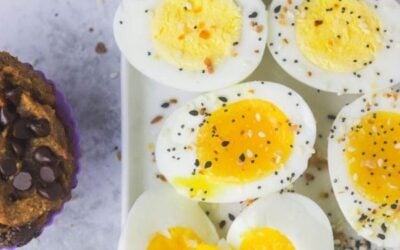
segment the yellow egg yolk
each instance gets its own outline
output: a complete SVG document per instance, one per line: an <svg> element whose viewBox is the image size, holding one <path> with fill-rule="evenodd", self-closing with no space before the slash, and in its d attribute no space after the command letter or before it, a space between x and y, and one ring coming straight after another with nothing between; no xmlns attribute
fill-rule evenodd
<svg viewBox="0 0 400 250"><path fill-rule="evenodd" d="M164 60L174 65L179 68L190 70L205 70L209 73L213 73L215 66L221 62L233 53L233 44L239 41L241 32L241 21L242 23L241 11L233 0L164 0L154 11L152 22L152 37L158 55Z"/></svg>
<svg viewBox="0 0 400 250"><path fill-rule="evenodd" d="M295 250L293 243L283 234L279 231L275 229L271 228L256 228L248 231L242 236L242 241L240 246L240 250Z"/></svg>
<svg viewBox="0 0 400 250"><path fill-rule="evenodd" d="M351 72L356 71L372 63L376 56L382 46L382 33L380 21L373 10L365 3L361 0L347 0L343 1L335 0L313 0L309 1L304 1L298 8L295 25L297 45L306 58L313 63L321 68L335 72Z"/></svg>
<svg viewBox="0 0 400 250"><path fill-rule="evenodd" d="M150 241L148 245L147 250L218 250L217 246L215 246L204 243L198 235L192 229L183 227L172 227L167 230L167 233L163 233L159 232L154 235Z"/></svg>
<svg viewBox="0 0 400 250"><path fill-rule="evenodd" d="M356 187L360 193L370 201L380 204L391 204L400 199L400 113L380 111L375 113L365 115L357 125L353 126L351 131L347 135L347 144L345 148L345 154L349 173Z"/></svg>
<svg viewBox="0 0 400 250"><path fill-rule="evenodd" d="M296 127L278 107L270 102L258 99L250 99L236 102L217 109L208 116L199 130L196 143L198 172L193 177L174 180L176 184L190 188L193 196L209 197L213 195L216 189L223 185L247 183L264 177L280 169L290 157L295 138Z"/></svg>

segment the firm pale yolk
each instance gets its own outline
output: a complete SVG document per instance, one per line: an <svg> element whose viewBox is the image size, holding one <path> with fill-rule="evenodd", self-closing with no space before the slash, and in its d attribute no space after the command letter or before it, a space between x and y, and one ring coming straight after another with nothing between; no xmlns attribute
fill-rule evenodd
<svg viewBox="0 0 400 250"><path fill-rule="evenodd" d="M240 246L240 250L295 250L293 243L283 234L279 231L275 229L271 228L256 228L248 231L242 236L242 242Z"/></svg>
<svg viewBox="0 0 400 250"><path fill-rule="evenodd" d="M152 22L152 35L154 44L158 55L164 60L174 65L179 68L190 70L205 70L209 73L213 73L215 66L232 54L233 50L233 44L239 41L241 32L242 22L241 11L233 0L164 0L154 11Z"/></svg>
<svg viewBox="0 0 400 250"><path fill-rule="evenodd" d="M277 106L270 102L256 99L240 101L226 106L214 111L199 130L197 140L197 155L200 165L203 169L203 174L227 182L240 183L244 183L256 180L262 178L271 173L278 170L284 165L291 154L294 141L294 130L287 116Z"/></svg>
<svg viewBox="0 0 400 250"><path fill-rule="evenodd" d="M207 245L209 244L204 243L201 239L193 230L189 228L179 227L173 227L169 228L167 233L163 233L159 232L155 234L149 243L147 250L218 250L217 246Z"/></svg>
<svg viewBox="0 0 400 250"><path fill-rule="evenodd" d="M382 46L382 34L381 25L378 18L373 10L362 0L347 0L343 1L335 0L313 0L309 1L305 1L299 6L295 24L297 45L308 60L320 67L327 70L337 72L351 72L356 71L372 63L376 56Z"/></svg>
<svg viewBox="0 0 400 250"><path fill-rule="evenodd" d="M381 111L371 114L365 115L358 124L352 127L352 131L348 133L345 152L349 173L356 187L368 200L381 204L387 203L391 204L400 199L400 113L388 112Z"/></svg>

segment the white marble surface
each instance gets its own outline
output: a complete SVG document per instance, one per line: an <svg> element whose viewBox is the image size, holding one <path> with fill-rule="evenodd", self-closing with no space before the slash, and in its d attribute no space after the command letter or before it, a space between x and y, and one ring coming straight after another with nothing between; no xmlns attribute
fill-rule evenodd
<svg viewBox="0 0 400 250"><path fill-rule="evenodd" d="M63 90L74 110L75 116L78 122L82 141L81 146L83 154L81 161L82 168L78 178L78 186L73 192L72 200L66 204L64 211L56 217L55 221L41 236L22 248L26 250L87 250L92 249L111 250L116 249L120 228L120 162L117 158L117 153L120 142L120 95L119 72L119 53L114 42L112 32L112 18L120 0L0 0L0 50L6 50L18 56L22 61L31 62L39 69L44 71L48 77L56 82L59 89ZM95 47L98 42L104 42L108 50L105 54L95 53Z"/></svg>

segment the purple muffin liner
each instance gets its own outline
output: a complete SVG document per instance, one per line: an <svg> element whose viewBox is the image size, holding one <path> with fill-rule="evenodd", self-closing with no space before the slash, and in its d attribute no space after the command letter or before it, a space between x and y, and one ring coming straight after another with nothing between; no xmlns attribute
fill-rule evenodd
<svg viewBox="0 0 400 250"><path fill-rule="evenodd" d="M42 77L44 81L52 87L55 97L55 104L56 114L64 126L68 137L70 142L71 151L74 159L73 162L74 166L75 166L71 181L71 192L77 185L77 174L79 173L81 166L79 160L81 156L80 143L80 137L78 131L77 124L73 117L73 113L72 108L68 103L63 93L58 90L55 85L54 82L46 78L45 74L41 71L35 70L35 72ZM59 210L53 211L48 214L47 220L43 227L39 229L39 230L35 236L35 238L39 236L42 232L44 228L52 224L56 215L62 212L65 203L71 199L71 195L64 200L64 202ZM10 247L0 247L0 249L9 250L14 250L16 246ZM31 64L25 63L25 66L30 69L34 70L33 66Z"/></svg>
<svg viewBox="0 0 400 250"><path fill-rule="evenodd" d="M63 124L66 130L67 135L69 139L72 153L74 159L73 163L75 167L74 172L72 176L71 183L71 192L77 185L77 175L80 170L80 165L79 158L81 157L80 142L80 137L78 131L77 124L73 117L73 113L72 108L68 102L67 102L64 94L56 88L54 82L46 78L45 74L42 71L36 70L34 71L41 76L46 83L50 85L53 89L55 96L55 107L57 116ZM47 226L53 222L55 215L59 214L63 209L64 205L66 201L70 200L70 197L68 197L63 204L60 209L49 214L47 223L44 225ZM33 68L29 63L29 67L33 69Z"/></svg>

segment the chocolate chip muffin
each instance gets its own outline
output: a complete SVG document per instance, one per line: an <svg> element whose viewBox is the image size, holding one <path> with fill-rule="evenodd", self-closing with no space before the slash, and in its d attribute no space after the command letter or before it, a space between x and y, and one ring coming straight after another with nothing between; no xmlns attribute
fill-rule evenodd
<svg viewBox="0 0 400 250"><path fill-rule="evenodd" d="M0 246L21 246L40 234L43 227L51 218L53 214L61 209L64 202L70 198L71 190L74 186L76 167L73 146L69 137L68 129L59 116L57 110L57 99L54 87L46 82L43 76L28 65L20 62L16 58L5 52L0 52L0 189Z"/></svg>

